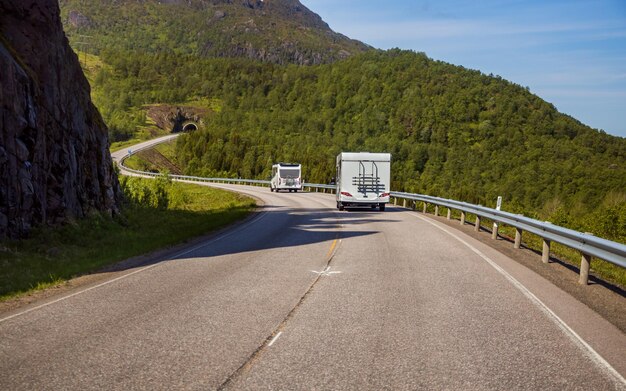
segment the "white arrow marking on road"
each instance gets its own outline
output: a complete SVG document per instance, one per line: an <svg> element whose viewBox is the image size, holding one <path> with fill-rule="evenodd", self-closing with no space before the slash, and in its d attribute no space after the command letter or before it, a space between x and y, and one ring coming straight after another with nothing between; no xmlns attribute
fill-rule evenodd
<svg viewBox="0 0 626 391"><path fill-rule="evenodd" d="M331 267L329 266L327 266L323 271L319 271L311 270L311 272L319 274L321 276L330 276L328 275L343 273L340 271L330 271Z"/></svg>

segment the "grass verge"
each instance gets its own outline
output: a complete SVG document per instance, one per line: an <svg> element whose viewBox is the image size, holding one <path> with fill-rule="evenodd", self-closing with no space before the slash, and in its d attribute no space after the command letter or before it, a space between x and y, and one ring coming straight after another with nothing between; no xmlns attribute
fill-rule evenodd
<svg viewBox="0 0 626 391"><path fill-rule="evenodd" d="M182 170L177 165L177 161L174 148L175 144L175 141L170 141L159 144L153 148L145 149L134 154L125 159L124 165L129 168L142 171L157 172L168 172L172 174L182 174Z"/></svg>
<svg viewBox="0 0 626 391"><path fill-rule="evenodd" d="M61 283L73 277L92 272L125 259L182 242L187 239L213 231L245 217L256 205L251 198L217 189L196 185L173 182L165 185L172 199L167 207L149 207L147 203L129 202L124 207L121 214L114 218L97 214L90 217L55 229L47 228L37 230L26 240L0 242L0 300L4 300ZM149 188L154 181L133 179L134 188Z"/></svg>

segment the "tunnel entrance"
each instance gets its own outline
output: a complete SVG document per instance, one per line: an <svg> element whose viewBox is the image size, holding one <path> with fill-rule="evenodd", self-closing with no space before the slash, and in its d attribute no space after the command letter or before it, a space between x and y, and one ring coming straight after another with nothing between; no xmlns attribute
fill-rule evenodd
<svg viewBox="0 0 626 391"><path fill-rule="evenodd" d="M193 122L187 122L182 125L182 131L185 132L196 131L198 128L197 124Z"/></svg>

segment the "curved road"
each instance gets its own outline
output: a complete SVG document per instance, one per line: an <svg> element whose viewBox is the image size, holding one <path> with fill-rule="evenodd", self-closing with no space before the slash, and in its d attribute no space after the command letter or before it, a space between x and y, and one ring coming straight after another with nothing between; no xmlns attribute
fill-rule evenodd
<svg viewBox="0 0 626 391"><path fill-rule="evenodd" d="M267 188L215 185L253 195L264 204L251 219L213 238L142 267L129 269L103 282L1 316L0 321L0 389L12 390L105 389L159 389L308 390L343 389L355 390L406 389L598 389L626 389L626 336L585 306L524 267L483 244L426 216L391 206L386 212L361 211L337 212L333 196L315 193L271 193Z"/></svg>

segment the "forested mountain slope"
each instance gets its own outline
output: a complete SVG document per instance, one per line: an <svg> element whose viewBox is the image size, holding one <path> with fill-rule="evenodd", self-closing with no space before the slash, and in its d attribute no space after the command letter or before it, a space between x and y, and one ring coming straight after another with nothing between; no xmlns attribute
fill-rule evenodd
<svg viewBox="0 0 626 391"><path fill-rule="evenodd" d="M266 178L274 161L297 161L303 163L306 181L328 183L334 175L334 158L339 151L383 151L393 153L392 189L413 191L493 206L497 196L504 196L506 210L518 212L626 242L626 139L595 130L556 110L554 106L524 88L499 77L432 60L424 54L398 50L370 50L327 64L305 66L242 58L211 57L190 43L180 52L174 42L170 37L173 30L164 29L159 18L141 22L142 28L164 38L136 48L133 33L145 38L135 27L125 30L91 28L92 39L108 45L92 49L102 63L90 70L95 102L113 131L141 126L146 120L142 105L163 103L178 104L212 104L205 128L181 138L177 146L178 163L187 174ZM120 0L98 20L103 26L119 22L112 19L132 18L127 9L141 8L148 18L161 7L182 7L178 4L157 4L151 1L135 2ZM237 7L267 16L270 0L261 8L242 6L242 2L191 1L181 8L198 11L176 14L192 30L197 23L193 17L216 7ZM307 29L324 23L312 15ZM69 17L73 1L67 0L62 11ZM298 36L302 30L299 26L285 36ZM73 23L96 23L91 15L89 21L79 19ZM296 1L278 1L274 4L296 4ZM283 40L280 32L272 39Z"/></svg>
<svg viewBox="0 0 626 391"><path fill-rule="evenodd" d="M217 84L203 93L224 98L224 107L209 123L207 128L180 140L178 147L180 161L189 173L211 175L221 172L247 177L264 177L268 175L271 162L276 160L299 161L307 168L306 179L312 182L328 182L334 174L334 158L338 152L349 150L385 151L393 154L393 188L449 197L490 205L498 195L503 195L509 204L529 209L594 206L602 203L608 195L622 199L626 183L626 140L594 130L559 112L551 105L525 89L502 79L429 59L423 54L394 50L361 55L331 65L318 67L283 67L249 64L244 77L234 77L227 82L216 75L206 75L205 80L212 80Z"/></svg>
<svg viewBox="0 0 626 391"><path fill-rule="evenodd" d="M318 15L310 11L297 0L107 0L61 0L66 31L72 43L95 53L110 48L126 51L166 52L183 55L195 55L203 57L242 57L277 63L317 64L335 61L368 49L367 45L334 32L329 27Z"/></svg>

